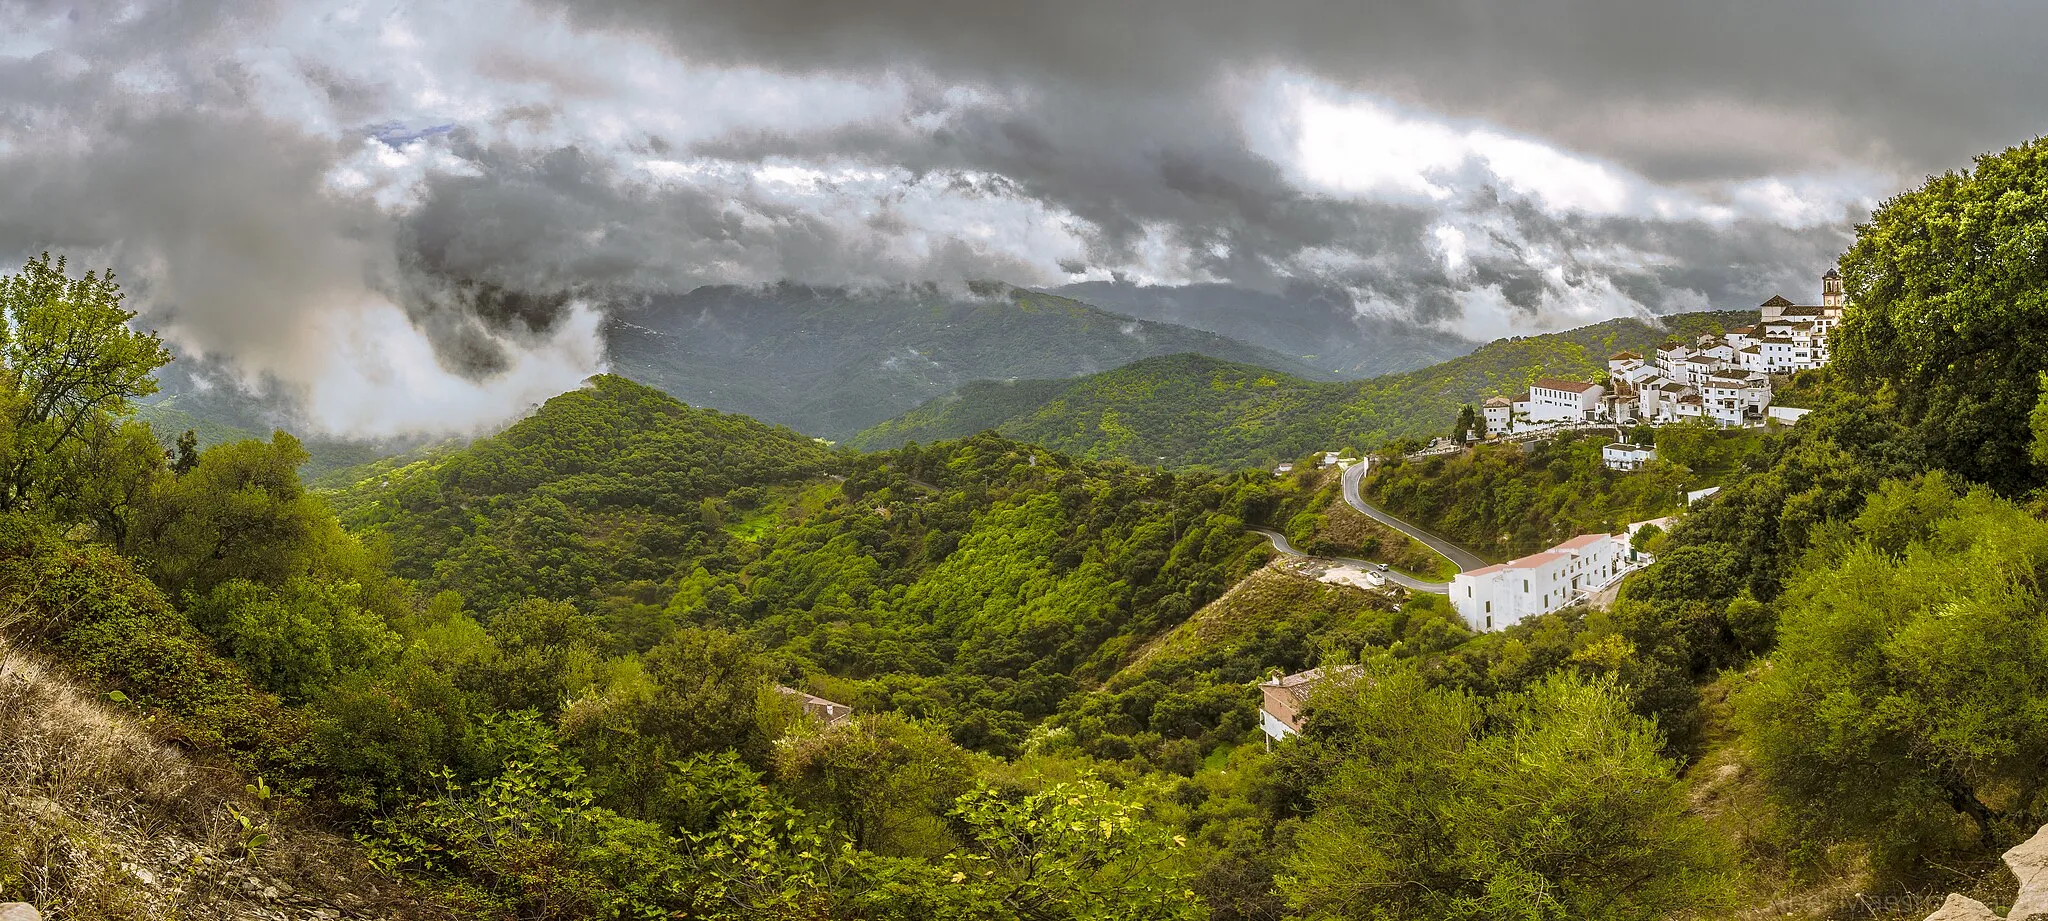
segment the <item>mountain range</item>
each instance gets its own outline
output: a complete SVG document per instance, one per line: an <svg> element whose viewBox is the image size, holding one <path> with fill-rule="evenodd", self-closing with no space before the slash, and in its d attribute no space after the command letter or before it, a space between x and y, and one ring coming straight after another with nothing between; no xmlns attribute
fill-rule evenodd
<svg viewBox="0 0 2048 921"><path fill-rule="evenodd" d="M1692 336L1756 320L1754 310L1676 314L1655 323L1635 318L1620 318L1564 332L1496 341L1468 355L1422 369L1357 381L1310 381L1263 367L1190 354L1161 357L1073 380L975 383L859 434L850 443L864 450L947 440L987 429L1021 440L1092 458L1112 458L1177 467L1239 468L1295 459L1314 451L1344 447L1368 448L1390 439L1426 437L1448 431L1461 405L1520 390L1542 376L1586 377L1604 370L1607 357L1617 350L1647 350L1674 336Z"/></svg>
<svg viewBox="0 0 2048 921"><path fill-rule="evenodd" d="M1333 380L1339 375L1324 367L1218 333L1118 314L1066 297L995 284L955 293L929 287L866 292L782 285L764 288L703 287L682 295L653 297L615 313L606 330L606 352L614 372L689 402L746 414L828 439L845 438L974 380L1051 379L1106 371L1144 358L1188 352L1268 367L1310 379Z"/></svg>
<svg viewBox="0 0 2048 921"><path fill-rule="evenodd" d="M1471 343L1447 334L1360 316L1348 303L1310 289L1272 294L1221 285L1163 288L1097 282L1063 289L1137 314L1114 313L1077 298L993 283L953 292L930 286L861 291L787 284L757 288L709 287L615 304L603 332L610 371L695 405L733 412L867 450L957 438L987 430L1091 458L1219 468L1266 464L1341 445L1368 447L1386 439L1429 436L1445 429L1461 404L1522 387L1538 376L1593 374L1612 350L1651 348L1669 335L1716 329L1755 315L1748 312L1686 314L1654 322L1623 318L1572 331L1497 341L1468 354ZM306 427L288 398L239 388L230 373L203 360L182 359L161 374L162 390L141 411L163 439L192 428L204 446ZM430 439L366 440L308 436L309 478L418 447Z"/></svg>
<svg viewBox="0 0 2048 921"><path fill-rule="evenodd" d="M1121 281L1083 283L1054 289L1056 293L1137 318L1209 331L1283 354L1347 380L1417 369L1470 353L1480 344L1456 335L1360 311L1347 291L1296 283L1277 293L1218 283L1177 286L1146 286Z"/></svg>

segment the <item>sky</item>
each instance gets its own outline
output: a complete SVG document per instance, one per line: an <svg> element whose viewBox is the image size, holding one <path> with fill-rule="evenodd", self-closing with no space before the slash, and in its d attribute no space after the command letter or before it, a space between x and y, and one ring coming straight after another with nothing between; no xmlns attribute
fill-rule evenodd
<svg viewBox="0 0 2048 921"><path fill-rule="evenodd" d="M1361 311L1488 341L1624 315L1752 306L1776 292L1805 302L1862 217L1886 197L2038 133L2048 121L2048 59L2030 47L2048 25L2048 5L1994 2L1553 0L838 0L481 0L441 3L0 0L0 261L47 250L117 272L143 325L259 387L281 389L304 406L315 431L374 436L474 430L501 422L602 368L601 319L609 305L650 292L784 281L856 287L993 279L1031 287L1110 279L1161 285L1223 282L1267 291L1302 282L1347 292Z"/></svg>

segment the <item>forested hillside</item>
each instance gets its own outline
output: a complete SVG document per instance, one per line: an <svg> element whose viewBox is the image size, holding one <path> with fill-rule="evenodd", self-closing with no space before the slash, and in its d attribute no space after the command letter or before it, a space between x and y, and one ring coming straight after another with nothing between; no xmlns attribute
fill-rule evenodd
<svg viewBox="0 0 2048 921"><path fill-rule="evenodd" d="M134 414L170 354L135 330L111 280L38 258L0 286L0 727L0 899L31 901L53 919L162 917L157 905L267 904L256 916L506 919L925 919L1181 921L1923 917L1950 890L2009 906L2016 882L1995 857L2048 822L2048 392L2048 144L2011 149L1885 203L1841 262L1851 304L1833 370L1808 382L1812 413L1789 430L1672 445L1690 476L1713 470L1725 490L1681 517L1607 609L1572 607L1475 635L1437 599L1322 584L1274 564L1251 525L1306 529L1328 498L1315 475L1186 472L1087 459L992 434L873 454L833 449L784 428L689 406L623 378L599 377L489 440L361 469L339 491L311 493L297 475L306 452L289 434L170 453ZM1376 488L1513 547L1659 504L1677 470L1589 479L1582 442L1389 468ZM1300 734L1270 745L1257 727L1259 680L1319 665ZM1624 344L1615 338L1502 344L1577 359ZM777 686L853 705L823 719Z"/></svg>
<svg viewBox="0 0 2048 921"><path fill-rule="evenodd" d="M1298 282L1273 292L1220 283L1165 286L1135 284L1128 281L1098 281L1060 287L1053 292L1129 316L1211 331L1283 354L1347 380L1418 369L1468 354L1481 344L1456 335L1416 325L1404 319L1362 313L1351 291Z"/></svg>
<svg viewBox="0 0 2048 921"><path fill-rule="evenodd" d="M1752 311L1670 315L1658 326L1628 317L1570 331L1495 342L1469 355L1421 370L1353 382L1313 382L1259 367L1188 354L1155 358L1055 387L1042 381L1003 389L970 386L861 433L851 443L867 449L959 437L990 428L1011 437L1087 457L1117 458L1178 468L1237 469L1295 459L1315 450L1372 447L1390 440L1431 437L1449 432L1461 405L1517 391L1542 375L1587 378L1604 370L1613 351L1651 349L1672 337L1686 338L1756 319Z"/></svg>
<svg viewBox="0 0 2048 921"><path fill-rule="evenodd" d="M1377 458L1361 490L1379 506L1491 558L1503 560L1534 553L1580 533L1612 533L1625 525L1680 512L1686 494L1739 476L1743 464L1761 450L1769 435L1752 430L1725 431L1704 422L1630 430L1628 437L1657 446L1659 456L1640 471L1624 473L1606 468L1600 451L1613 437L1606 432L1566 435L1529 444L1481 445L1470 452L1408 461L1397 456Z"/></svg>
<svg viewBox="0 0 2048 921"><path fill-rule="evenodd" d="M919 287L859 292L788 285L756 289L706 287L681 295L654 296L641 305L617 309L606 331L608 361L616 372L690 402L740 412L818 436L840 440L974 380L1052 379L1110 370L1140 358L1185 352L1266 365L1311 378L1333 377L1310 363L1211 332L1112 313L1069 298L992 284L957 293Z"/></svg>

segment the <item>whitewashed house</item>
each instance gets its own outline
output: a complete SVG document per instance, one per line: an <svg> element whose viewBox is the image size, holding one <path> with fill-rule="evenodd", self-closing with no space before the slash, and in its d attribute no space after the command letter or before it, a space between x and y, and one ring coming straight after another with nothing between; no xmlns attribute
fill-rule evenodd
<svg viewBox="0 0 2048 921"><path fill-rule="evenodd" d="M1608 364L1610 375L1618 377L1630 371L1645 367L1646 363L1642 356L1630 351L1620 351L1609 357Z"/></svg>
<svg viewBox="0 0 2048 921"><path fill-rule="evenodd" d="M1723 371L1708 375L1700 391L1706 416L1725 426L1741 426L1761 419L1770 399L1771 390L1767 376L1759 372L1742 373Z"/></svg>
<svg viewBox="0 0 2048 921"><path fill-rule="evenodd" d="M1505 563L1458 574L1451 584L1451 601L1472 630L1482 632L1503 629L1530 617L1561 609L1587 595L1607 587L1634 568L1636 559L1623 537L1604 533L1577 536L1548 550Z"/></svg>
<svg viewBox="0 0 2048 921"><path fill-rule="evenodd" d="M1513 401L1503 396L1495 396L1486 400L1481 408L1486 434L1490 436L1503 434L1511 430L1513 410Z"/></svg>
<svg viewBox="0 0 2048 921"><path fill-rule="evenodd" d="M1603 464L1610 469L1621 471L1638 471L1656 457L1655 448L1617 442L1606 445L1602 450Z"/></svg>
<svg viewBox="0 0 2048 921"><path fill-rule="evenodd" d="M1595 418L1605 390L1601 385L1545 377L1532 385L1529 392L1527 416L1532 422L1542 423L1577 422Z"/></svg>

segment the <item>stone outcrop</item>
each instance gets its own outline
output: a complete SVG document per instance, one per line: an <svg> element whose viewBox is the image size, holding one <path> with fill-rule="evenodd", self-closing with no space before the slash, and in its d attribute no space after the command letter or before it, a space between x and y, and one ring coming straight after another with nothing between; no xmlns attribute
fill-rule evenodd
<svg viewBox="0 0 2048 921"><path fill-rule="evenodd" d="M2012 907L2003 919L1983 903L1959 894L1950 894L1939 909L1925 921L2048 921L2048 826L2044 826L2034 837L2004 853L2003 860L2020 883Z"/></svg>
<svg viewBox="0 0 2048 921"><path fill-rule="evenodd" d="M1958 894L1950 894L1939 909L1925 921L2001 921L1998 915L1984 904L1966 896Z"/></svg>
<svg viewBox="0 0 2048 921"><path fill-rule="evenodd" d="M2019 891L2008 917L2009 921L2031 921L2048 916L2048 826L2044 826L2034 837L2004 854L2004 862L2019 881Z"/></svg>
<svg viewBox="0 0 2048 921"><path fill-rule="evenodd" d="M42 916L38 910L29 904L20 902L0 903L0 921L42 921Z"/></svg>

